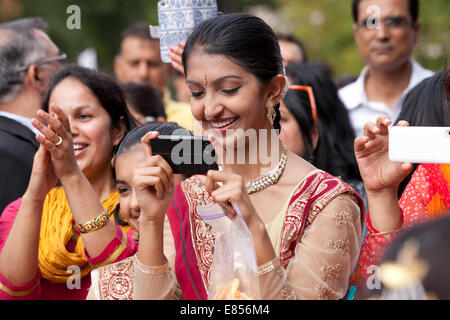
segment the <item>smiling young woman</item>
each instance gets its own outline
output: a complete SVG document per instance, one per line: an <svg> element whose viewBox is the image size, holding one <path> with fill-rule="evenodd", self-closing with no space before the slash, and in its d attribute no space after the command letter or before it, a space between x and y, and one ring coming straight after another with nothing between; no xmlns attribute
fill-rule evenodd
<svg viewBox="0 0 450 320"><path fill-rule="evenodd" d="M203 134L209 134L222 167L222 171L209 171L206 176L195 176L176 186L172 204L167 211L175 244L175 271L184 299L206 299L212 262L215 239L214 231L201 218L197 210L198 206L214 202L218 203L232 220L236 214L231 204L238 207L252 235L259 272L262 299L337 299L345 296L350 274L357 261L361 231L361 216L364 210L360 197L347 184L315 167L286 149L272 129L279 129L279 104L285 93L287 84L277 39L270 27L258 17L242 14L231 14L209 19L196 27L185 44L172 50L173 65L186 75L187 83L191 91L191 107L194 118L202 123ZM165 255L168 249L161 244L155 251L155 241L163 241L161 235L157 236L147 229L139 234L154 241L140 242L137 256L136 285L135 297L139 299L154 298L168 299L166 287L176 285L168 281L165 286L151 270L168 265ZM229 150L244 150L247 160L254 146L268 145L266 156L259 149L256 163L235 163L222 161ZM161 232L163 219L153 219L153 232ZM275 155L267 164L260 160ZM253 131L255 135L252 139L244 133ZM152 195L141 194L141 201ZM141 208L140 224L145 212ZM165 288L158 296L158 288ZM171 193L163 191L164 198ZM243 144L246 149L236 149ZM267 176L263 171L271 171ZM164 218L165 212L159 212Z"/></svg>
<svg viewBox="0 0 450 320"><path fill-rule="evenodd" d="M35 136L41 145L36 155L28 188L22 198L9 205L0 219L0 299L85 299L90 285L90 271L95 267L122 259L136 252L136 243L131 239L130 226L120 226L111 219L119 208L119 197L115 189L115 181L111 161L114 151L124 136L134 125L130 119L120 87L109 76L84 68L70 65L55 76L44 103L44 111L40 109L32 123L42 134ZM79 290L70 290L69 281L79 276ZM71 270L78 270L77 275ZM61 186L54 187L59 182Z"/></svg>

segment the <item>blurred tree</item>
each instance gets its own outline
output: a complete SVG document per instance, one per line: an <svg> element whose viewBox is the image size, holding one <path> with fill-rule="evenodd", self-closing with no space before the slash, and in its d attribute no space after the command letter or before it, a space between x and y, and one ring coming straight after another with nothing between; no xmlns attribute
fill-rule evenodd
<svg viewBox="0 0 450 320"><path fill-rule="evenodd" d="M49 24L49 34L62 50L68 53L70 61L75 62L78 55L89 46L96 49L98 57L99 68L111 72L113 58L118 49L121 31L133 23L139 21L145 21L151 24L157 25L157 6L158 0L98 0L94 1L86 0L38 0L0 0L0 22L22 17L39 16L44 18ZM238 12L256 3L274 4L274 0L217 0L219 10L225 13ZM67 20L70 16L66 9L72 5L77 5L81 12L81 29L70 30L67 26Z"/></svg>
<svg viewBox="0 0 450 320"><path fill-rule="evenodd" d="M219 10L225 13L230 13L243 11L252 6L257 5L264 5L275 6L275 1L273 0L261 0L257 1L253 0L218 0L217 2Z"/></svg>
<svg viewBox="0 0 450 320"><path fill-rule="evenodd" d="M119 35L124 28L136 21L144 21L155 24L157 23L157 15L155 8L158 0L135 0L131 1L119 0L99 0L95 1L81 0L76 1L70 0L41 0L37 2L34 0L15 0L23 9L19 17L36 16L42 17L49 23L49 34L62 51L67 52L70 61L75 62L78 55L88 47L92 47L96 49L98 56L99 67L107 71L111 71L113 58L117 51L119 43ZM67 21L72 14L67 12L67 8L72 5L76 5L80 8L81 16L81 22L80 29L68 29Z"/></svg>
<svg viewBox="0 0 450 320"><path fill-rule="evenodd" d="M99 68L112 72L112 60L118 49L121 30L137 21L145 21L150 24L157 24L157 0L38 0L0 0L0 22L22 17L41 16L48 22L50 35L62 50L67 53L71 61L75 62L78 55L87 48L92 47L97 50ZM359 73L363 65L354 43L352 31L351 0L322 0L318 1L304 0L217 0L219 10L225 13L244 11L254 13L251 8L265 6L271 14L266 21L279 31L290 31L305 42L311 59L324 61L330 64L336 76ZM450 26L448 16L450 0L421 0L422 35L415 51L415 58L426 67L435 70L442 69L445 56L448 52L450 40ZM81 28L70 30L66 24L70 16L66 9L71 5L79 6L81 13Z"/></svg>

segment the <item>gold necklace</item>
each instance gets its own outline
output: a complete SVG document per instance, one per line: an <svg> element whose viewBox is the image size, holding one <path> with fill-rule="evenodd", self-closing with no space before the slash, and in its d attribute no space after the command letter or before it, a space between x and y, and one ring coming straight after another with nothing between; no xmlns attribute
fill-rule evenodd
<svg viewBox="0 0 450 320"><path fill-rule="evenodd" d="M261 191L276 183L279 179L285 168L287 160L287 149L285 145L281 143L283 150L282 155L278 164L278 165L267 174L246 183L246 188L249 195L255 192Z"/></svg>

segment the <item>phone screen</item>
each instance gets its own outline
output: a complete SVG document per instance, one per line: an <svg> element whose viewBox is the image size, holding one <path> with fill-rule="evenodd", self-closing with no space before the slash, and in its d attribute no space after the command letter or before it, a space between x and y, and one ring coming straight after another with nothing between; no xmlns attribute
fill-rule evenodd
<svg viewBox="0 0 450 320"><path fill-rule="evenodd" d="M171 167L175 174L183 174L189 176L197 174L206 174L210 170L217 170L219 169L214 149L207 137L191 136L166 136L162 135L150 141L153 155L161 155Z"/></svg>

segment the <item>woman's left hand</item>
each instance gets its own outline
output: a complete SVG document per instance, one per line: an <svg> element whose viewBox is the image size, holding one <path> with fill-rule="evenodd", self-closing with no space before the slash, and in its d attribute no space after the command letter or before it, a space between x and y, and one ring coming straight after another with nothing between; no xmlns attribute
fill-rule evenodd
<svg viewBox="0 0 450 320"><path fill-rule="evenodd" d="M250 230L257 226L261 225L262 221L256 211L251 201L246 188L245 183L242 177L238 175L214 170L209 170L206 176L199 175L195 176L205 185L207 191L224 210L232 220L237 214L232 205L232 203L237 206L247 225ZM220 187L218 182L224 183Z"/></svg>
<svg viewBox="0 0 450 320"><path fill-rule="evenodd" d="M145 161L140 164L138 168L134 170L133 182L136 192L137 200L141 211L140 220L141 225L147 222L153 223L156 221L163 222L165 217L166 212L173 198L175 188L173 171L169 165L161 155L152 155L151 146L150 141L158 136L159 132L149 132L140 140L145 153Z"/></svg>
<svg viewBox="0 0 450 320"><path fill-rule="evenodd" d="M55 114L51 115L43 110L39 110L37 114L41 122L33 118L32 122L33 126L40 131L42 135L38 135L37 139L44 148L50 153L54 171L57 177L61 180L73 173L78 169L78 165L75 156L69 120L65 113L56 105L51 105L49 110ZM48 123L48 126L43 126L42 122Z"/></svg>

